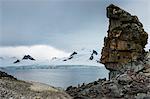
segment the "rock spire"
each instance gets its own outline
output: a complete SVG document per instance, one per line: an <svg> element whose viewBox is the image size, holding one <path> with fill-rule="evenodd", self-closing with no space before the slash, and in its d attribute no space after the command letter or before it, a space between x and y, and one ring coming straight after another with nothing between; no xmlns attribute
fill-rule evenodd
<svg viewBox="0 0 150 99"><path fill-rule="evenodd" d="M109 26L108 33L107 37L104 38L104 46L102 50L102 55L100 60L110 72L110 78L112 78L112 76L124 71L126 69L125 66L125 65L133 62L133 61L142 60L144 56L145 52L145 50L144 50L146 43L147 45L148 34L144 31L142 23L139 20L137 16L134 16L120 8L112 4L107 7L107 18L109 18Z"/></svg>

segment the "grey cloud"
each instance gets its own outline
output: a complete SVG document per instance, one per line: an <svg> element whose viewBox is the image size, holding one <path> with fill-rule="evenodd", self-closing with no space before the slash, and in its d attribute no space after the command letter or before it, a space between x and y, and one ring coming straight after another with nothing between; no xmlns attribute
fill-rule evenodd
<svg viewBox="0 0 150 99"><path fill-rule="evenodd" d="M136 6L141 5L140 0L136 0L134 3L132 0L132 5L130 0L123 1L115 0L43 0L7 0L3 0L2 2L2 6L0 6L0 8L2 12L0 16L2 20L2 22L0 21L2 29L0 32L0 46L12 46L29 45L33 45L44 44L54 46L54 47L70 51L75 48L78 49L78 48L87 47L91 48L92 47L102 46L104 36L106 36L108 24L108 21L106 17L106 8L109 4L113 3L124 8L129 10L132 7L137 9L134 9L133 12L136 10L139 15L139 16L145 12L142 11L138 9L144 9L146 8L143 8L148 6L143 6L139 8ZM140 18L147 24L143 17ZM147 1L142 1L145 2Z"/></svg>

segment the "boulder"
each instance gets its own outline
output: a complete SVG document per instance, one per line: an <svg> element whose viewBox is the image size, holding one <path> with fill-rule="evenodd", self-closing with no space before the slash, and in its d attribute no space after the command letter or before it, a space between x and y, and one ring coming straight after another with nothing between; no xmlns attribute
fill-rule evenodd
<svg viewBox="0 0 150 99"><path fill-rule="evenodd" d="M123 85L127 85L131 83L132 82L132 78L128 75L126 74L122 74L124 75L120 75L117 79L119 84Z"/></svg>

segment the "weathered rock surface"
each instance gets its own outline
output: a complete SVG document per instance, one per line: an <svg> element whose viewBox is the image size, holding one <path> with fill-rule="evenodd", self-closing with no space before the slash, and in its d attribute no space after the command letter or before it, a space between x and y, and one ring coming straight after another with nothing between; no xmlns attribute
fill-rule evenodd
<svg viewBox="0 0 150 99"><path fill-rule="evenodd" d="M109 79L109 80L104 79L100 79L91 83L82 85L77 87L73 87L71 86L66 89L66 92L76 99L150 99L150 50L149 52L145 52L144 48L147 43L148 34L144 31L142 24L143 23L140 23L137 17L132 15L116 6L111 4L111 5L107 7L107 16L109 19L109 24L110 22L108 33L108 37L105 37L104 41L104 46L102 50L102 55L100 60L110 72Z"/></svg>
<svg viewBox="0 0 150 99"><path fill-rule="evenodd" d="M139 20L137 16L133 16L129 13L116 6L112 4L111 5L107 7L107 16L109 19L109 24L108 37L105 37L104 42L104 46L102 50L102 55L100 61L104 64L106 68L110 70L110 76L112 76L125 71L126 69L125 64L129 65L129 63L129 62L133 63L133 61L142 60L144 59L145 52L144 50L146 43L147 45L148 34L144 31L142 23ZM133 70L137 70L138 67L140 68L144 68L139 65L137 68L136 66L135 67L136 69L133 68ZM130 64L130 65L134 65L136 64ZM136 62L139 64L142 64L140 63Z"/></svg>
<svg viewBox="0 0 150 99"><path fill-rule="evenodd" d="M7 73L0 71L0 99L72 99L71 97L62 90L58 89L48 85L35 82L27 82L19 80L18 80L12 76L7 74Z"/></svg>
<svg viewBox="0 0 150 99"><path fill-rule="evenodd" d="M85 85L85 84L82 85L78 87L71 87L71 86L66 89L66 92L76 99L150 99L150 76L146 76L145 74L141 72L137 74L137 73L130 71L128 71L123 74L117 76L117 77L110 80L103 79L99 79L99 80Z"/></svg>

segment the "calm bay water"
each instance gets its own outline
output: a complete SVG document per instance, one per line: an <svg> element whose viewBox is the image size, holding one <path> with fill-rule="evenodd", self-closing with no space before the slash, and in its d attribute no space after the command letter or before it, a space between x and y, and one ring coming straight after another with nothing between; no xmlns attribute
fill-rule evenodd
<svg viewBox="0 0 150 99"><path fill-rule="evenodd" d="M73 86L77 86L78 84L87 83L94 81L100 78L107 78L108 76L108 71L104 68L106 67L94 67L80 68L76 67L78 68L65 68L49 69L12 69L14 68L8 69L7 69L2 70L14 76L19 79L29 81L34 81L48 84L53 86L58 87L66 88L71 85Z"/></svg>

